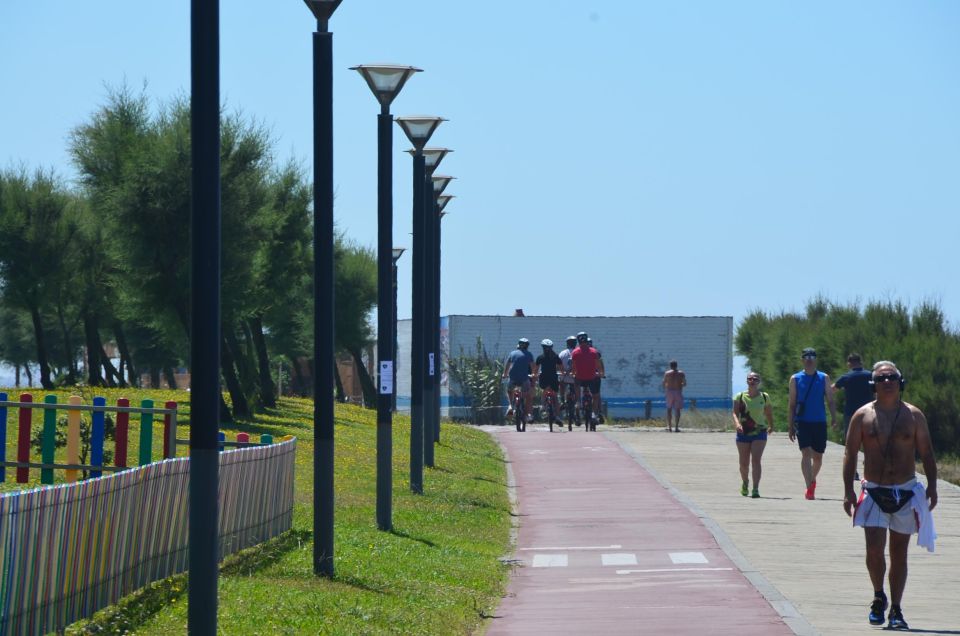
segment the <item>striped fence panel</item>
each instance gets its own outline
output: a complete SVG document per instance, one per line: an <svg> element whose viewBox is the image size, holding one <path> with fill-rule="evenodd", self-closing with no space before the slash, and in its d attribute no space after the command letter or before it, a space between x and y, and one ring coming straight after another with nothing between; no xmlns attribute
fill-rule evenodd
<svg viewBox="0 0 960 636"><path fill-rule="evenodd" d="M188 570L188 521L189 457L160 461L106 477L0 496L0 636L45 633L60 629L95 612L150 583ZM295 438L272 445L228 450L220 454L219 511L220 558L274 537L291 528L293 514Z"/></svg>

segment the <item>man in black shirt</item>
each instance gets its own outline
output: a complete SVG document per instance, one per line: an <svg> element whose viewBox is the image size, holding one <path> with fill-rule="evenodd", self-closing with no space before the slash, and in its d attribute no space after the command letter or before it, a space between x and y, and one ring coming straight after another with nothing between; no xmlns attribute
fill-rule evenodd
<svg viewBox="0 0 960 636"><path fill-rule="evenodd" d="M556 398L559 388L559 378L558 373L561 367L561 361L558 355L553 351L553 342L548 339L544 339L541 343L543 352L536 360L538 386L543 390L550 389L554 392L553 401L553 412L557 421L559 421L559 409ZM546 393L543 398L546 399Z"/></svg>
<svg viewBox="0 0 960 636"><path fill-rule="evenodd" d="M837 379L833 386L833 390L840 389L845 390L844 418L842 429L842 437L846 438L847 428L854 413L862 406L872 401L874 397L870 385L871 373L862 368L861 356L857 353L851 353L847 358L847 366L849 371Z"/></svg>

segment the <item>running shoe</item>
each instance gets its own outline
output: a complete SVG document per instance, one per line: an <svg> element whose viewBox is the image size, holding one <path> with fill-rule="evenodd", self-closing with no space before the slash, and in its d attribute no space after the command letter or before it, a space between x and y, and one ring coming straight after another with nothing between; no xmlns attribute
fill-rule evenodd
<svg viewBox="0 0 960 636"><path fill-rule="evenodd" d="M870 625L882 625L884 622L884 615L887 605L887 600L885 595L883 596L875 596L873 601L871 604L868 618ZM891 618L893 615L893 611L891 611Z"/></svg>
<svg viewBox="0 0 960 636"><path fill-rule="evenodd" d="M908 630L909 627L903 616L902 611L899 607L892 607L888 616L888 623L887 628L893 630ZM880 623L882 624L882 613Z"/></svg>
<svg viewBox="0 0 960 636"><path fill-rule="evenodd" d="M740 490L740 494L745 497L748 496L748 484L747 482L743 482Z"/></svg>
<svg viewBox="0 0 960 636"><path fill-rule="evenodd" d="M760 498L760 495L757 487L752 490L751 498Z"/></svg>

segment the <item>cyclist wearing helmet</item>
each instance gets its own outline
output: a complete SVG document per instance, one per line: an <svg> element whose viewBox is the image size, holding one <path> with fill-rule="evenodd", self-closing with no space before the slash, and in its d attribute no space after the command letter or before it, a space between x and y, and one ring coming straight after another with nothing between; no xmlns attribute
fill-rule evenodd
<svg viewBox="0 0 960 636"><path fill-rule="evenodd" d="M553 342L548 339L544 339L541 343L543 353L535 360L536 364L538 384L541 389L551 388L556 392L559 388L559 384L558 371L561 363L559 356L553 351Z"/></svg>
<svg viewBox="0 0 960 636"><path fill-rule="evenodd" d="M528 351L529 343L528 338L519 338L517 349L508 354L503 375L504 380L509 378L507 386L507 400L510 405L507 414L508 418L513 414L511 394L515 387L520 387L524 396L524 416L527 421L531 420L533 396L533 388L529 377L536 372L533 355Z"/></svg>
<svg viewBox="0 0 960 636"><path fill-rule="evenodd" d="M585 386L589 387L592 394L597 395L599 388L597 384L600 372L597 351L589 345L587 332L581 332L576 335L579 346L572 352L573 370L577 385L579 389ZM578 390L578 403L580 398Z"/></svg>
<svg viewBox="0 0 960 636"><path fill-rule="evenodd" d="M601 381L605 376L605 369L601 352L594 347L597 353L598 376L595 381L595 387L591 389L594 397L598 419L599 423L603 424L604 420L602 410L602 403L600 395L601 385ZM590 347L593 347L593 343L592 338L588 337L587 342Z"/></svg>
<svg viewBox="0 0 960 636"><path fill-rule="evenodd" d="M571 385L574 389L576 409L579 409L579 392L573 375L572 360L572 353L577 345L577 337L572 335L567 337L566 342L566 348L558 355L561 366L561 374L560 378L563 388L560 398L564 400Z"/></svg>

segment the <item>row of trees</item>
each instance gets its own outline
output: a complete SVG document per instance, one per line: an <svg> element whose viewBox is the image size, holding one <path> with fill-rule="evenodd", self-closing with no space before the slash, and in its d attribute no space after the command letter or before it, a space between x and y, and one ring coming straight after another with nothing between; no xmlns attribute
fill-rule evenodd
<svg viewBox="0 0 960 636"><path fill-rule="evenodd" d="M174 368L189 365L190 311L190 111L186 99L174 99L153 111L146 96L123 88L111 91L104 105L69 135L69 151L81 178L73 189L49 171L19 168L0 171L0 359L31 375L31 367L39 368L40 384L49 390L57 384L136 385L142 371L174 385ZM277 166L272 157L273 142L263 126L235 114L222 117L221 158L222 252L222 317L221 370L236 416L247 416L256 405L273 406L277 389L270 373L279 359L288 361L294 392L307 393L312 385L312 188L295 162ZM357 360L373 335L369 317L376 300L376 264L372 251L338 237L336 244L336 346ZM113 364L103 345L114 342L119 352L119 365ZM78 364L86 353L83 378Z"/></svg>
<svg viewBox="0 0 960 636"><path fill-rule="evenodd" d="M960 334L950 328L939 305L933 302L924 302L911 310L901 302L891 301L845 304L836 304L819 296L808 303L804 314L792 313L769 314L759 310L751 312L738 327L735 344L738 353L747 357L749 367L762 375L766 391L776 391L782 386L785 394L790 375L800 369L800 352L805 347L816 347L819 368L835 378L846 371L845 357L852 352L861 353L865 366L880 360L890 360L896 363L907 380L905 399L921 408L927 417L937 449L960 452L960 387Z"/></svg>

